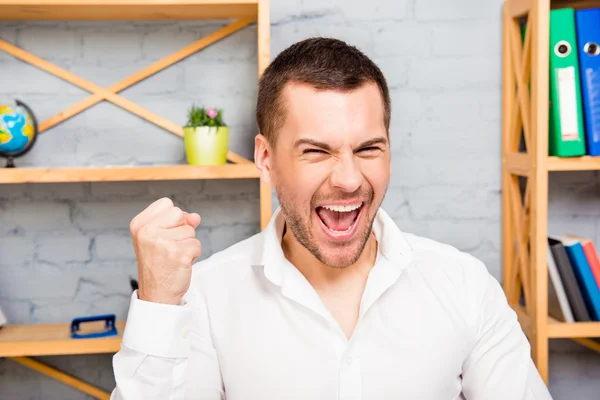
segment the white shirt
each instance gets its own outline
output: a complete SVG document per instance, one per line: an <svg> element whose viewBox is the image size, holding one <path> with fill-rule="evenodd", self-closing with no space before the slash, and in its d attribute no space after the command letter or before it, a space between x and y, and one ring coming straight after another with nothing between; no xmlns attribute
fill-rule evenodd
<svg viewBox="0 0 600 400"><path fill-rule="evenodd" d="M214 400L384 400L391 399L442 400L460 399L477 400L545 400L551 398L530 357L530 347L499 284L480 261L447 245L400 231L391 218L381 209L372 227L378 242L379 254L369 276L361 303L358 323L349 341L305 277L285 258L280 245L284 222L278 209L265 230L194 265L191 286L181 305L165 305L141 301L133 294L121 348L113 360L116 385L111 400Z"/></svg>

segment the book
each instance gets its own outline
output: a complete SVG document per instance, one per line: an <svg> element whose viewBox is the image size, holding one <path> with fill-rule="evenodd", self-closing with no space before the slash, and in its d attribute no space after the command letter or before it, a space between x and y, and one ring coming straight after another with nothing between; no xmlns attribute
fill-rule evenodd
<svg viewBox="0 0 600 400"><path fill-rule="evenodd" d="M582 244L577 240L564 235L559 237L565 249L571 264L586 306L590 315L592 320L596 321L600 321L600 289L596 281L591 268L584 251Z"/></svg>
<svg viewBox="0 0 600 400"><path fill-rule="evenodd" d="M581 322L585 322L592 321L586 305L572 265L561 240L557 237L548 237L548 242L553 258L561 279L575 320Z"/></svg>
<svg viewBox="0 0 600 400"><path fill-rule="evenodd" d="M566 293L566 292L555 261L553 256L550 244L548 244L547 249L548 271L549 278L548 281L548 314L558 320L571 323L575 321Z"/></svg>
<svg viewBox="0 0 600 400"><path fill-rule="evenodd" d="M562 157L581 156L586 154L586 143L584 135L584 126L580 82L580 72L577 45L574 8L562 8L550 10L550 54L549 58L550 68L550 87L549 132L549 155Z"/></svg>
<svg viewBox="0 0 600 400"><path fill-rule="evenodd" d="M580 70L581 85L587 154L593 156L600 156L600 8L592 8L588 9L576 10L575 15L578 50L578 55Z"/></svg>

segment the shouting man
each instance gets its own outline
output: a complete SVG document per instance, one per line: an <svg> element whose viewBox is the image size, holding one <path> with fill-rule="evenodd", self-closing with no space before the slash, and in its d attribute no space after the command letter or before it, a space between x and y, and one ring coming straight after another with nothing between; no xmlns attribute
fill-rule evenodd
<svg viewBox="0 0 600 400"><path fill-rule="evenodd" d="M265 230L197 263L201 248L195 232L201 213L183 211L166 198L157 200L133 219L130 225L139 270L139 289L133 293L121 349L114 357L115 387L112 400L332 400L336 399L495 400L546 400L551 398L530 357L530 346L497 281L478 260L447 245L401 231L381 207L390 179L390 95L383 73L367 56L340 40L313 37L290 46L273 60L260 79L256 112L259 133L255 140L255 160L263 182L272 184L281 204Z"/></svg>

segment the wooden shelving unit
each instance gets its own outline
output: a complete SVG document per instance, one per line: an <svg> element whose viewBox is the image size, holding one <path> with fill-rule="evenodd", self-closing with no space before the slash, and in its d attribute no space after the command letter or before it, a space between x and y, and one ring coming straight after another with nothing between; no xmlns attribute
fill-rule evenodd
<svg viewBox="0 0 600 400"><path fill-rule="evenodd" d="M118 93L253 23L257 26L258 77L270 63L270 25L269 0L0 0L0 21L15 20L78 20L87 21L110 20L120 21L133 20L183 20L234 19L231 23L108 87L102 87L8 42L0 39L0 50L91 93L88 97L38 124L40 133L47 131L66 120L103 101L108 101L162 128L169 133L183 137L183 127L122 97ZM147 166L97 166L91 167L23 168L0 169L0 184L29 183L127 181L218 179L260 179L259 172L252 161L230 151L228 155L229 164L217 166L165 165ZM119 337L87 339L70 339L69 324L9 325L0 328L0 357L8 357L19 363L62 382L98 399L110 399L110 394L76 378L30 358L34 356L113 353L119 350L125 321L118 321L117 326ZM260 225L262 230L268 224L272 211L271 186L260 182Z"/></svg>
<svg viewBox="0 0 600 400"><path fill-rule="evenodd" d="M566 7L585 8L600 6L600 1L536 0L505 0L503 11L503 37L502 170L502 284L509 302L517 313L519 321L531 343L533 359L544 381L548 384L549 352L549 338L569 338L600 353L600 343L589 338L600 337L600 322L583 322L567 323L548 317L548 278L547 255L548 220L548 182L551 171L571 171L600 170L600 158L587 156L570 158L548 157L549 101L549 13L551 9ZM527 18L527 30L522 42L519 20ZM521 190L522 180L526 181L525 191ZM522 294L525 306L519 305ZM524 142L526 150L520 150Z"/></svg>

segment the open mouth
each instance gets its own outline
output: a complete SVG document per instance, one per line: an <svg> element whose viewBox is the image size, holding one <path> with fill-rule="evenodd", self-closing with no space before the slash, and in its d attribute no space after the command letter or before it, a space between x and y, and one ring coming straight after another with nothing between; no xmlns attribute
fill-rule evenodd
<svg viewBox="0 0 600 400"><path fill-rule="evenodd" d="M347 235L352 233L363 208L363 202L347 205L330 205L320 206L316 208L316 213L324 226L329 233L335 236Z"/></svg>

